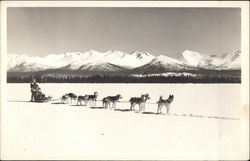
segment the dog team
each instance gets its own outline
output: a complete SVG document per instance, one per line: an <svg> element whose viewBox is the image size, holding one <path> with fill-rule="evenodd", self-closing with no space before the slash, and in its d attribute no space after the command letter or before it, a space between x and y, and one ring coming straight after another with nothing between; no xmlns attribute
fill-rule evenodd
<svg viewBox="0 0 250 161"><path fill-rule="evenodd" d="M82 96L82 95L77 96L76 94L72 93L68 93L62 96L61 99L61 103L76 103L76 105L82 105L86 106L87 104L91 105L96 106L97 99L98 95L98 92L94 92L94 94L92 95L86 95ZM150 99L149 94L142 94L141 97L134 97L130 98L129 103L130 101L130 110L132 111L136 110L134 108L137 104L139 107L139 111L145 111L145 107L146 101ZM114 96L108 96L103 98L102 101L103 108L107 109L107 108L111 109L115 109L116 107L116 103L123 97L119 94L118 94ZM158 104L157 114L158 112L158 114L162 113L161 110L165 106L167 110L167 114L169 114L170 106L173 101L174 97L174 95L169 95L168 99L163 99L162 95L156 103Z"/></svg>

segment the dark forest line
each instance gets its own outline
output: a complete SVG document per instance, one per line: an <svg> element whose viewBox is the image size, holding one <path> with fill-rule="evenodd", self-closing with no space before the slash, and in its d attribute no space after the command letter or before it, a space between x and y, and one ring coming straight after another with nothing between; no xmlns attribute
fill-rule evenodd
<svg viewBox="0 0 250 161"><path fill-rule="evenodd" d="M35 75L33 76L7 76L7 83L28 83L30 82L32 78L36 78L37 82L42 83L241 83L241 77L236 76L220 75L206 75L194 77L190 76L157 76L133 77L135 76L117 76L101 75L87 76L89 77L83 76L41 76Z"/></svg>

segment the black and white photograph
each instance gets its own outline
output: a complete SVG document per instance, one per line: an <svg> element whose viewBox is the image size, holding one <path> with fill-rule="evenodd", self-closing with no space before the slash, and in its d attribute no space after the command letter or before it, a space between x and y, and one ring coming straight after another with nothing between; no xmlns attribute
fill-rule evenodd
<svg viewBox="0 0 250 161"><path fill-rule="evenodd" d="M72 2L68 1L62 2L54 1L34 2L1 2L1 159L51 159L85 159L140 160L216 160L247 160L249 156L249 52L249 2L164 2L160 1L144 2Z"/></svg>

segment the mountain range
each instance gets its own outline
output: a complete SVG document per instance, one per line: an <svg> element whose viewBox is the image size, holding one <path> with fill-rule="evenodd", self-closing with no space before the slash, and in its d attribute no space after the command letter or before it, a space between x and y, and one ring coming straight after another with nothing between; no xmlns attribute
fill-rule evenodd
<svg viewBox="0 0 250 161"><path fill-rule="evenodd" d="M149 54L151 53L145 52L135 51L131 53L126 53L118 50L114 50L105 52L101 52L93 50L91 50L83 53L79 52L73 52L58 54L51 54L44 57L31 57L26 55L8 54L8 64L7 68L8 72L32 72L47 71L47 72L51 70L55 71L67 71L90 72L140 72L155 73L171 71L201 70L241 70L241 51L237 51L232 53L226 53L222 55L210 55L189 50L186 50L182 53L175 54L174 57L169 57L164 55L156 56Z"/></svg>

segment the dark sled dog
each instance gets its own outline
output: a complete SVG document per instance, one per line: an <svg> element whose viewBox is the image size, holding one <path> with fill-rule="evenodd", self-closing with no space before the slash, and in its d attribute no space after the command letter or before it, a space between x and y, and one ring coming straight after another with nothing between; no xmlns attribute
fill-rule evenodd
<svg viewBox="0 0 250 161"><path fill-rule="evenodd" d="M92 102L92 105L96 106L97 99L98 95L98 92L94 92L94 94L92 95L87 95L88 97L88 101L91 105Z"/></svg>
<svg viewBox="0 0 250 161"><path fill-rule="evenodd" d="M68 94L64 94L66 95L63 95L61 99L61 103L68 103L69 99L69 95Z"/></svg>
<svg viewBox="0 0 250 161"><path fill-rule="evenodd" d="M73 93L68 93L69 99L70 99L70 103L72 103L74 100L74 103L77 99L77 95Z"/></svg>
<svg viewBox="0 0 250 161"><path fill-rule="evenodd" d="M78 104L83 105L82 102L84 102L84 106L86 106L88 102L89 96L88 95L82 96L80 95L79 97L78 95L77 106Z"/></svg>
<svg viewBox="0 0 250 161"><path fill-rule="evenodd" d="M131 111L134 110L134 107L137 103L139 106L139 111L145 110L145 105L146 101L150 99L149 94L143 94L145 95L141 95L141 97L133 97L129 99L131 100L129 100L131 105L130 109Z"/></svg>
<svg viewBox="0 0 250 161"><path fill-rule="evenodd" d="M158 101L157 100L158 107L157 112L158 114L162 113L161 110L163 107L166 107L167 111L167 114L169 114L170 107L172 102L173 102L174 98L174 95L169 95L169 98L167 99L163 99L161 95Z"/></svg>
<svg viewBox="0 0 250 161"><path fill-rule="evenodd" d="M112 102L112 107L113 109L116 108L116 102L120 99L122 99L122 96L119 94L115 95L117 96L108 96L104 98L103 98L102 102L103 100L103 108L109 108L107 107L111 108L111 104Z"/></svg>

